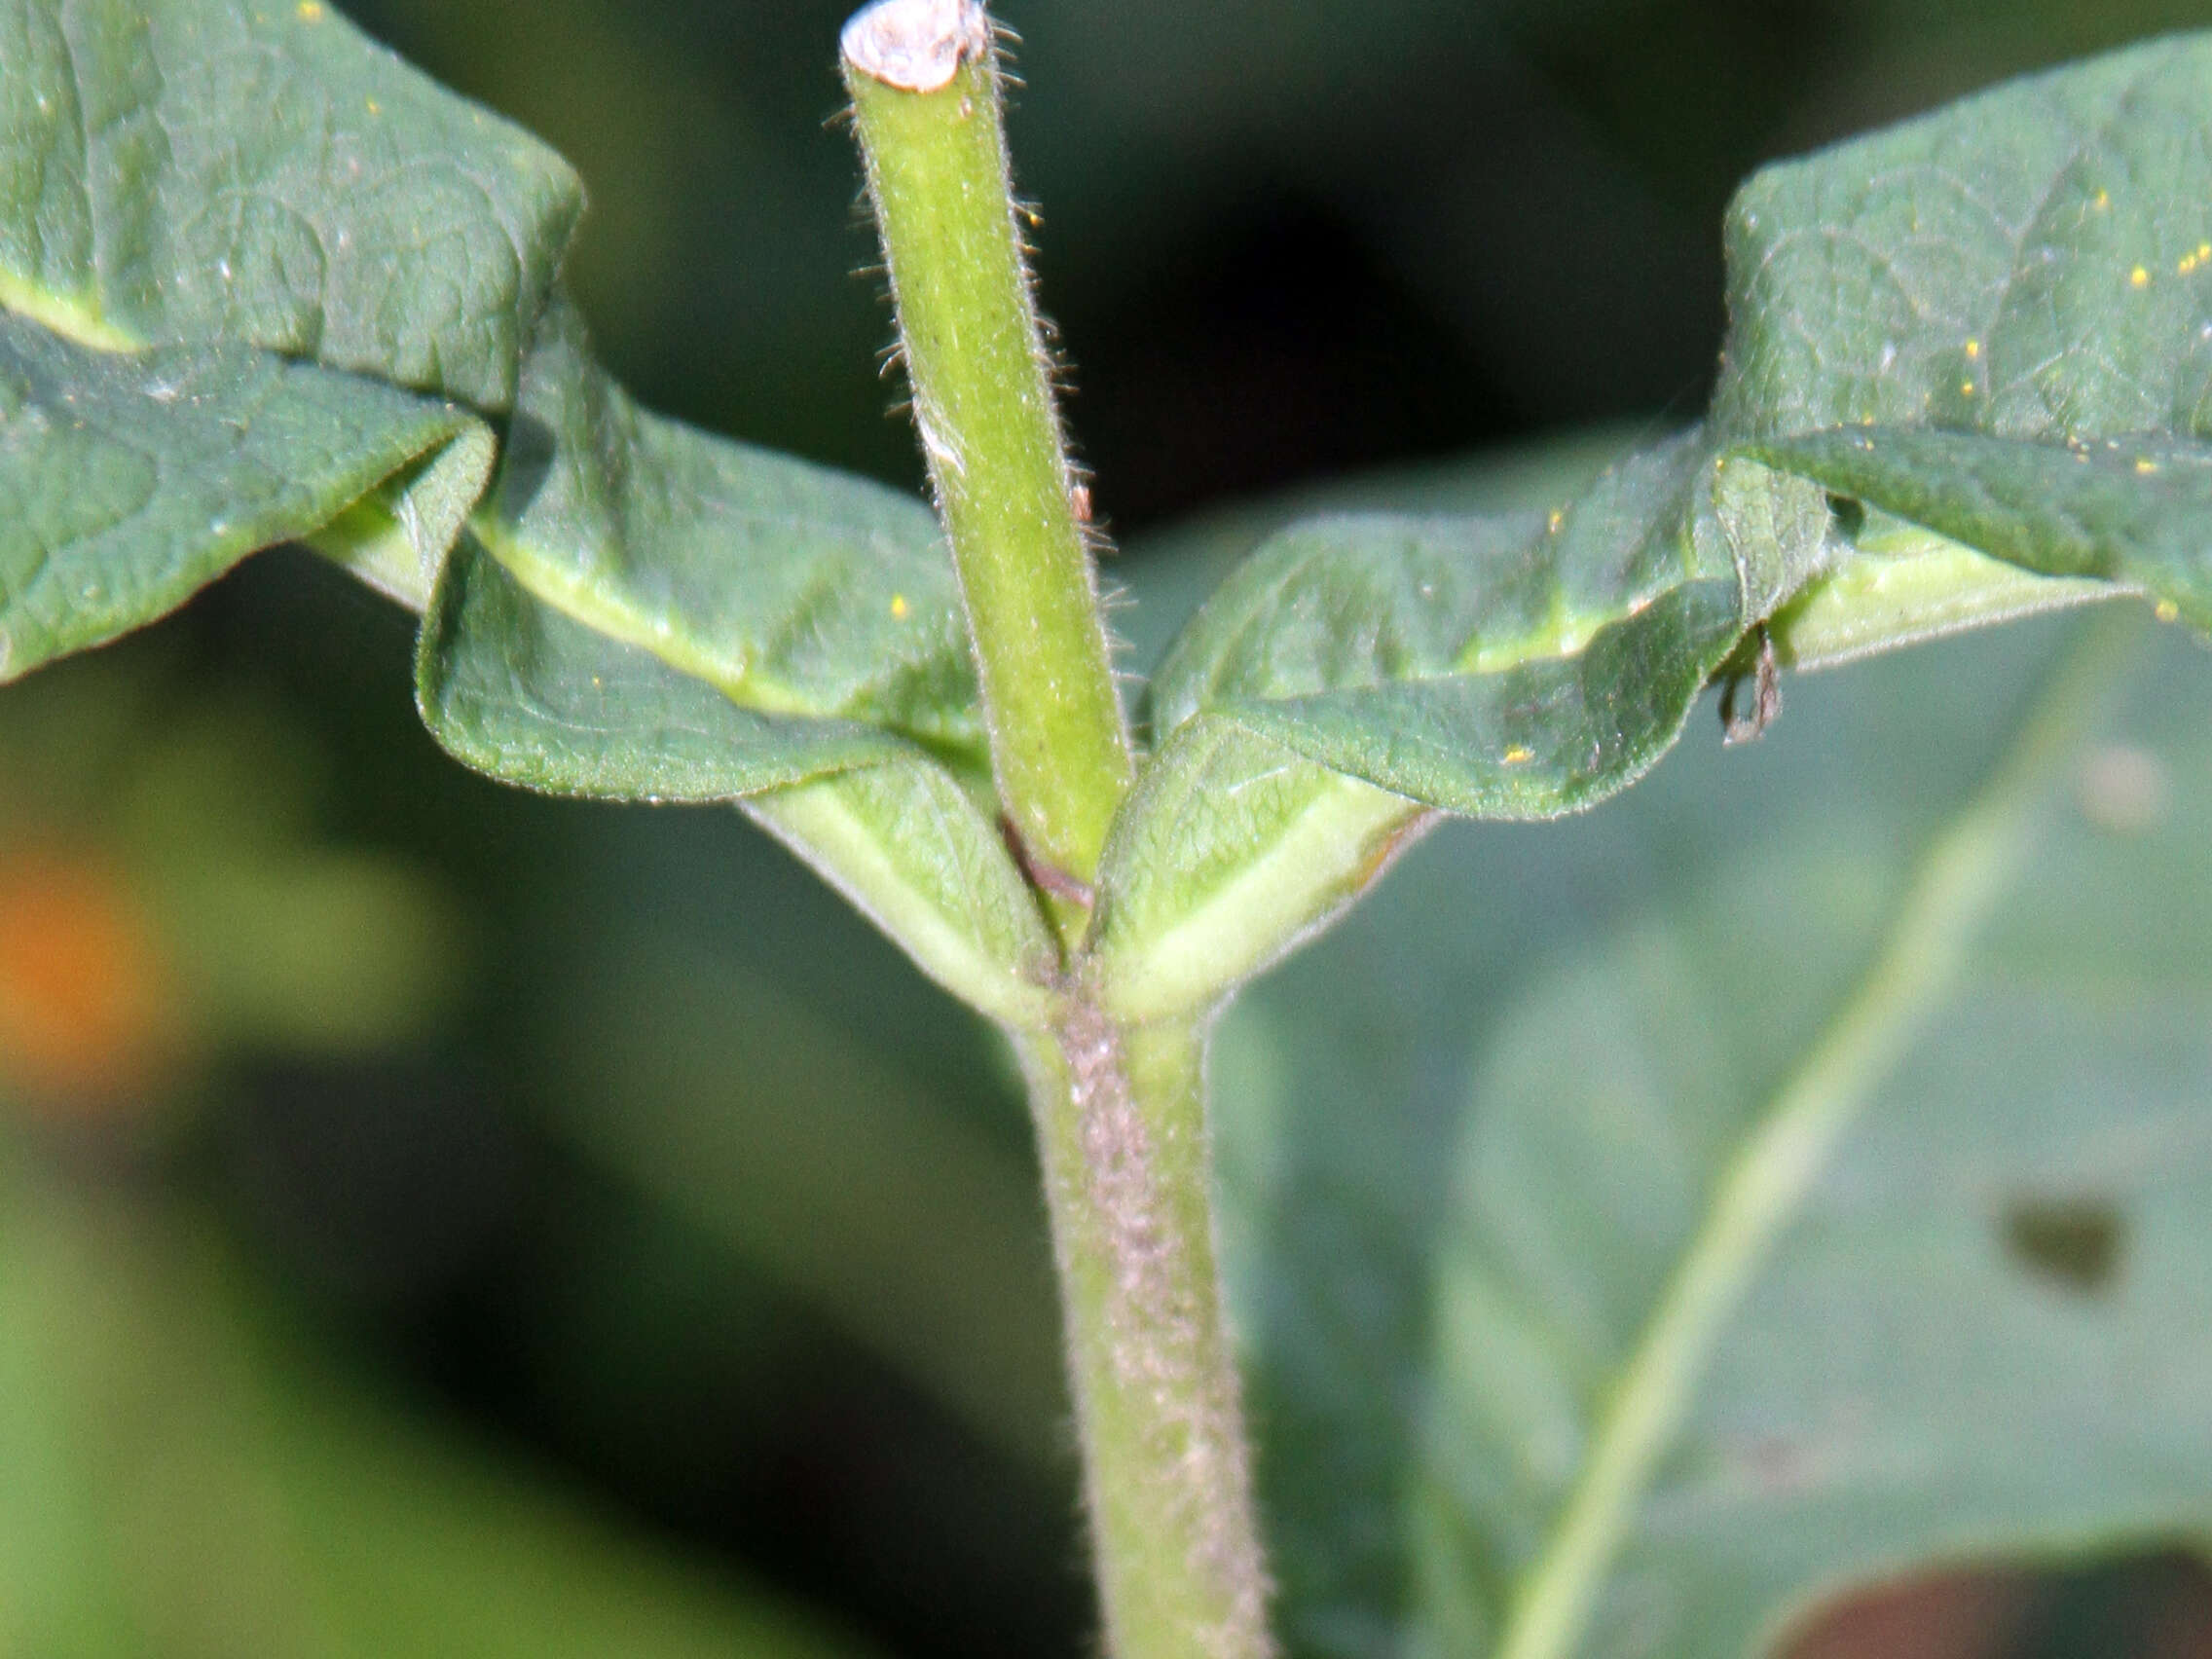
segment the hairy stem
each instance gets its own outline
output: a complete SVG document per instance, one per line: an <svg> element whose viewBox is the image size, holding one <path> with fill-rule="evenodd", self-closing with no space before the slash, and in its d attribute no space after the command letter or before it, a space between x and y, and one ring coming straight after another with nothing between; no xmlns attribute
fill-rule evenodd
<svg viewBox="0 0 2212 1659"><path fill-rule="evenodd" d="M992 27L976 0L880 0L846 26L843 57L912 394L913 416L954 555L978 666L999 796L1024 862L1067 940L1079 937L1107 829L1131 778L1131 755L1112 676L1088 547L1053 397L1050 358L1041 342L1009 177Z"/></svg>
<svg viewBox="0 0 2212 1659"><path fill-rule="evenodd" d="M1071 956L1051 1019L1013 1032L1028 1076L1045 1170L1107 1645L1114 1659L1265 1659L1266 1597L1237 1380L1225 1331L1212 1237L1201 1021L1116 1024L1088 995L1077 951L1108 829L1131 785L1132 757L1112 678L1084 521L1065 453L1010 187L992 27L977 0L879 0L846 25L843 53L921 440L957 566L989 722L995 781L1017 855Z"/></svg>
<svg viewBox="0 0 2212 1659"><path fill-rule="evenodd" d="M1108 1652L1116 1659L1259 1659L1271 1651L1266 1629L1267 1587L1257 1535L1237 1377L1225 1334L1209 1207L1209 1155L1203 1099L1203 1028L1192 1023L1118 1026L1088 1003L1076 1002L1057 1029L1020 1039L1043 1152Z"/></svg>

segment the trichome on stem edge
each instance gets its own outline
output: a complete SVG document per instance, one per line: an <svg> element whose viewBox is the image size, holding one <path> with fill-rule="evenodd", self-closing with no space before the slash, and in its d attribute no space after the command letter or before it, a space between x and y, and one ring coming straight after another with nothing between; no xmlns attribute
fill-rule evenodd
<svg viewBox="0 0 2212 1659"><path fill-rule="evenodd" d="M843 33L843 62L891 290L918 435L952 552L977 662L999 798L1018 849L1065 943L1073 948L1088 918L1081 896L1094 878L1109 826L1133 778L1132 756L1113 677L1095 577L1058 416L1011 189L993 24L976 0L882 0L852 19Z"/></svg>
<svg viewBox="0 0 2212 1659"><path fill-rule="evenodd" d="M1107 1014L1084 950L1101 855L1136 772L1112 669L1085 520L1064 443L1010 185L994 26L976 0L880 0L846 25L841 53L911 390L913 416L955 566L982 693L995 783L1012 851L1058 934L1064 958L1048 1025L1008 1030L1023 1061L1042 1156L1103 1623L1114 1659L1266 1659L1266 1593L1238 1380L1224 1322L1214 1240L1202 1062L1210 1010L1131 1025Z"/></svg>

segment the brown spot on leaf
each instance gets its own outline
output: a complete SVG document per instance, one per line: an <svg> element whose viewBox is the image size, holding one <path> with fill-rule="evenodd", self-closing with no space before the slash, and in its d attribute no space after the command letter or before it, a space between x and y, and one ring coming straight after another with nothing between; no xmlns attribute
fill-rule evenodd
<svg viewBox="0 0 2212 1659"><path fill-rule="evenodd" d="M2037 1276L2080 1295L2097 1295L2109 1290L2118 1274L2125 1247L2125 1222L2112 1201L2093 1198L2033 1198L2016 1199L2007 1206L2002 1219L2002 1234L2008 1253L2016 1264Z"/></svg>

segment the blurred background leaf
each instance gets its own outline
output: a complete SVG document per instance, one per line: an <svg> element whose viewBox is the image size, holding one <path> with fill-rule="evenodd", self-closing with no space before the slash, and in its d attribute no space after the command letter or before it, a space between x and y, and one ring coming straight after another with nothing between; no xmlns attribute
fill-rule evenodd
<svg viewBox="0 0 2212 1659"><path fill-rule="evenodd" d="M1618 1389L1646 1387L1648 1328L1769 1102L1781 1101L1910 913L1907 883L1983 779L2063 641L2038 624L1800 682L1787 734L1745 756L1694 742L1619 805L1553 831L1439 830L1339 932L1257 989L1227 1019L1217 1056L1232 1264L1256 1374L1266 1480L1293 1645L1309 1653L1481 1652L1552 1553L1593 1459L1619 1434ZM2203 715L2212 681L2202 649L2177 638L2141 650L2119 711L2067 752L2025 823L2029 853L1959 968L1914 1007L1899 1059L1855 1081L1862 1116L1777 1236L1762 1240L1664 1423L1655 1465L1624 1494L1621 1536L1600 1558L1587 1653L1742 1652L1819 1593L1917 1561L2119 1551L2163 1537L2202 1548L2212 1424L2201 1406L2212 1073L2202 939L2212 899L2193 806L2212 793Z"/></svg>
<svg viewBox="0 0 2212 1659"><path fill-rule="evenodd" d="M424 1478L423 1504L480 1457L551 1469L568 1495L494 1501L510 1551L581 1494L608 1522L555 1523L579 1582L627 1584L680 1629L748 1630L753 1596L637 1566L636 1538L827 1609L880 1650L917 1656L1079 1652L1088 1611L1019 1095L993 1042L735 813L600 809L502 793L437 756L407 705L408 621L310 560L279 554L223 584L153 635L0 693L0 887L77 919L0 930L0 963L33 961L65 1058L35 1087L0 1003L11 1216L136 1214L143 1237L199 1237L225 1305L296 1362L302 1400L372 1398L378 1437L438 1419L480 1448ZM2212 18L2202 0L1395 0L1380 6L1006 4L1028 85L1012 118L1024 189L1043 203L1042 280L1077 373L1072 421L1127 554L1107 571L1144 600L1116 618L1143 666L1232 558L1351 470L1330 505L1555 507L1627 440L1650 441L1704 405L1720 327L1719 207L1750 166L2057 59ZM1961 783L1950 770L2031 674L2047 633L1805 681L1765 744L1725 759L1698 734L1629 799L1566 828L1445 830L1382 885L1375 911L1267 984L1225 1029L1217 1067L1241 1264L1267 1238L1272 1278L1241 1277L1283 1572L1303 1651L1338 1651L1375 1632L1315 1622L1328 1607L1414 1607L1391 1560L1437 1287L1425 1265L1513 1023L1638 930L1736 895L1751 938L1776 938L1758 887L1813 825L1832 920L1879 898L1886 834L1912 844ZM434 74L539 131L579 166L594 203L568 273L611 367L645 402L736 436L914 486L920 469L873 362L889 336L837 105L832 46L844 0L375 0L349 14ZM2202 1575L2171 1555L2075 1576L1941 1579L1799 1626L1808 1652L2190 1653L2206 1629ZM2173 848L2035 927L2111 929L2155 967L2192 948L2164 896L2204 881L2178 758L2148 716L2098 751L2100 812L2157 826L2115 846ZM1728 979L1734 1028L1797 980ZM2027 1230L2065 1258L2086 1235L2051 1211ZM962 1228L942 1262L911 1260L949 1212ZM1324 1487L1359 1534L1309 1530ZM89 1088L82 1055L140 1057ZM1530 440L1581 422L1611 424L1561 447ZM125 1630L96 1653L165 1652Z"/></svg>
<svg viewBox="0 0 2212 1659"><path fill-rule="evenodd" d="M330 1370L240 1282L225 1239L200 1216L140 1191L51 1182L11 1167L0 1237L0 1365L9 1403L0 1429L10 1478L0 1498L0 1634L16 1652L318 1655L430 1652L470 1655L664 1653L814 1659L863 1651L722 1574L719 1579L554 1495L545 1481L503 1469Z"/></svg>

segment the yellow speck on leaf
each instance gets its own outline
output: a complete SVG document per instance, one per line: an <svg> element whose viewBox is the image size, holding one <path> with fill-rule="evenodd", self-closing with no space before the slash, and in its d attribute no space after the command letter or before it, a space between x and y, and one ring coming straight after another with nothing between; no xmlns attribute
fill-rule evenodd
<svg viewBox="0 0 2212 1659"><path fill-rule="evenodd" d="M2104 210L2110 206L2111 198L2108 190L2100 189L2093 200L2093 206L2098 210Z"/></svg>
<svg viewBox="0 0 2212 1659"><path fill-rule="evenodd" d="M381 103L373 96L365 99L367 112L372 116L381 115Z"/></svg>
<svg viewBox="0 0 2212 1659"><path fill-rule="evenodd" d="M1550 533L1557 534L1561 529L1564 523L1565 515L1564 510L1555 509L1550 512L1548 520L1548 529Z"/></svg>
<svg viewBox="0 0 2212 1659"><path fill-rule="evenodd" d="M2155 606L2155 614L2159 621L2169 623L2178 619L2180 612L2178 605L2171 600L2161 600Z"/></svg>
<svg viewBox="0 0 2212 1659"><path fill-rule="evenodd" d="M2195 270L2198 263L2197 257L2194 252L2182 257L2177 263L2176 269L2177 275L2186 276Z"/></svg>
<svg viewBox="0 0 2212 1659"><path fill-rule="evenodd" d="M2148 286L2151 278L2147 268L2139 265L2132 269L2129 277L2130 285L2138 290Z"/></svg>
<svg viewBox="0 0 2212 1659"><path fill-rule="evenodd" d="M296 15L301 20L311 22L319 20L325 13L325 7L320 0L299 0L296 10Z"/></svg>
<svg viewBox="0 0 2212 1659"><path fill-rule="evenodd" d="M2134 471L2141 475L2153 475L2158 472L2159 468L2158 463L2149 459L2138 459L2134 464Z"/></svg>
<svg viewBox="0 0 2212 1659"><path fill-rule="evenodd" d="M1977 360L1981 351L1981 345L1978 339L1969 339L1966 343L1964 350L1969 360Z"/></svg>
<svg viewBox="0 0 2212 1659"><path fill-rule="evenodd" d="M1970 398L1975 394L1976 388L1975 385L1972 380L1962 381L1960 390L1962 396Z"/></svg>
<svg viewBox="0 0 2212 1659"><path fill-rule="evenodd" d="M893 594L890 604L890 612L895 619L903 620L908 616L910 609L908 602L903 594Z"/></svg>
<svg viewBox="0 0 2212 1659"><path fill-rule="evenodd" d="M1522 745L1513 745L1506 749L1503 756L1504 763L1510 765L1524 764L1533 758L1533 751Z"/></svg>

